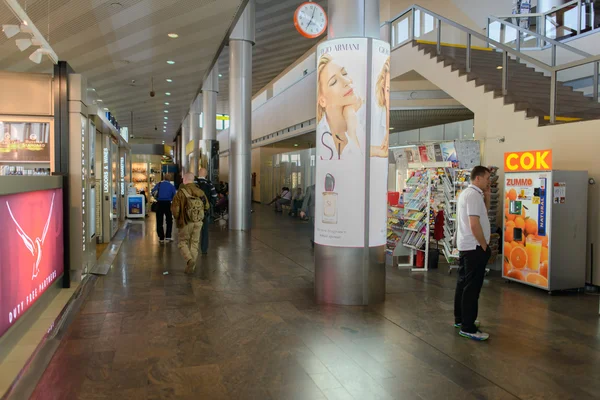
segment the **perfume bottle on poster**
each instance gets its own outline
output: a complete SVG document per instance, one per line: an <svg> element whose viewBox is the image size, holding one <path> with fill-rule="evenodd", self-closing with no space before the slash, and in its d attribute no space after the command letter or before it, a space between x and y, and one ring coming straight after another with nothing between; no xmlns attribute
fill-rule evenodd
<svg viewBox="0 0 600 400"><path fill-rule="evenodd" d="M332 224L337 224L338 220L338 213L337 204L338 194L334 192L335 186L335 179L332 174L327 174L325 178L325 190L323 193L323 214L322 219L323 223Z"/></svg>

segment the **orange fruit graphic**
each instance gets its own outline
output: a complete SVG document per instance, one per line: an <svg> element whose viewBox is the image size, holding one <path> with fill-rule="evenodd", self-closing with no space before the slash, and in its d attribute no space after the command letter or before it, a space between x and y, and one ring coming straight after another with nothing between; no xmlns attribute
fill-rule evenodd
<svg viewBox="0 0 600 400"><path fill-rule="evenodd" d="M526 280L528 283L544 287L548 287L548 279L543 276L539 274L533 273L527 275Z"/></svg>
<svg viewBox="0 0 600 400"><path fill-rule="evenodd" d="M547 247L542 247L541 252L540 260L541 262L548 261L549 257L549 251Z"/></svg>
<svg viewBox="0 0 600 400"><path fill-rule="evenodd" d="M530 218L529 218L525 220L525 231L527 235L536 235L538 230L537 221L534 220Z"/></svg>
<svg viewBox="0 0 600 400"><path fill-rule="evenodd" d="M523 247L522 243L514 241L512 243L511 241L512 248L519 247Z"/></svg>
<svg viewBox="0 0 600 400"><path fill-rule="evenodd" d="M511 227L507 227L505 230L505 232L504 237L507 242L512 242L514 239L514 235L513 228Z"/></svg>
<svg viewBox="0 0 600 400"><path fill-rule="evenodd" d="M504 245L504 253L505 255L509 255L512 249L512 246L510 242L505 241L503 247Z"/></svg>
<svg viewBox="0 0 600 400"><path fill-rule="evenodd" d="M539 236L538 234L538 240L539 238L542 242L542 246L547 248L548 246L549 237L547 236Z"/></svg>
<svg viewBox="0 0 600 400"><path fill-rule="evenodd" d="M515 189L510 189L507 195L508 199L513 201L517 199L517 193Z"/></svg>
<svg viewBox="0 0 600 400"><path fill-rule="evenodd" d="M522 272L518 270L514 269L513 269L506 274L506 277L515 279L523 281L524 280L524 276Z"/></svg>
<svg viewBox="0 0 600 400"><path fill-rule="evenodd" d="M527 254L524 248L523 248L519 246L512 249L510 256L510 261L513 266L514 267L518 269L524 269L527 264Z"/></svg>
<svg viewBox="0 0 600 400"><path fill-rule="evenodd" d="M522 229L525 229L525 221L523 217L517 217L514 222L515 223L515 227Z"/></svg>
<svg viewBox="0 0 600 400"><path fill-rule="evenodd" d="M508 276L509 273L511 269L510 264L508 262L504 262L504 266L503 273L504 276Z"/></svg>
<svg viewBox="0 0 600 400"><path fill-rule="evenodd" d="M548 265L547 261L545 261L540 264L540 275L541 275L547 279L548 277Z"/></svg>

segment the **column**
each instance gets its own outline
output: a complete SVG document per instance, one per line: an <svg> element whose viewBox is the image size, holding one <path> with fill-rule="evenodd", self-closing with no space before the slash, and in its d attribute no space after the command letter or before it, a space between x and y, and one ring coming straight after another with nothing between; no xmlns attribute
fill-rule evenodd
<svg viewBox="0 0 600 400"><path fill-rule="evenodd" d="M181 162L182 172L181 170L182 176L189 172L189 159L187 153L187 145L189 141L189 125L188 120L189 116L186 116L183 121L181 127L181 135L182 141L181 152L182 158Z"/></svg>
<svg viewBox="0 0 600 400"><path fill-rule="evenodd" d="M190 139L193 144L193 149L191 159L190 171L196 176L198 175L198 171L200 167L200 143L202 134L200 128L200 115L202 111L202 96L197 96L190 109L189 118Z"/></svg>
<svg viewBox="0 0 600 400"><path fill-rule="evenodd" d="M319 45L317 51L317 140L315 230L315 296L318 303L345 305L366 305L381 302L385 299L385 258L387 199L387 180L389 136L389 96L390 44L380 39L379 0L328 0L328 40Z"/></svg>
<svg viewBox="0 0 600 400"><path fill-rule="evenodd" d="M230 36L229 46L230 64L230 94L229 98L230 106L230 121L229 192L229 229L234 230L250 230L251 226L251 109L252 83L252 47L255 41L255 5L254 0L250 0L239 19Z"/></svg>
<svg viewBox="0 0 600 400"><path fill-rule="evenodd" d="M202 88L203 110L203 123L201 147L201 167L207 169L208 173L208 179L214 183L219 181L219 143L217 140L216 119L217 103L217 98L219 90L218 62L213 67L203 84Z"/></svg>

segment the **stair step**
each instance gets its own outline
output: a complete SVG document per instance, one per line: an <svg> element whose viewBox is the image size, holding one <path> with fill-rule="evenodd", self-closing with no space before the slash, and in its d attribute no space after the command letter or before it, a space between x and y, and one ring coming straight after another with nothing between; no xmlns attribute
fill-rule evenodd
<svg viewBox="0 0 600 400"><path fill-rule="evenodd" d="M550 122L543 119L549 116L551 79L522 62L509 58L507 62L508 87L506 97L502 93L502 70L497 68L502 64L502 53L494 50L490 51L471 49L471 72L466 72L466 48L442 46L440 54L438 54L436 46L431 44L413 42L413 46L418 48L423 54L451 69L451 71L457 71L459 76L464 76L467 81L475 81L476 85L482 87L485 92L493 92L495 98L503 98L505 104L514 106L515 111L524 111L527 118L538 118L538 125L545 125ZM600 104L584 96L582 92L574 90L571 86L558 82L557 88L556 116L587 119L600 119Z"/></svg>

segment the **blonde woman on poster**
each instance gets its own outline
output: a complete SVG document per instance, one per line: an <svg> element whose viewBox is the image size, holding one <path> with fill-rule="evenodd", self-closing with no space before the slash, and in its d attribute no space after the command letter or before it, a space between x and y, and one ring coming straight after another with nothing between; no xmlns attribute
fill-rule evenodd
<svg viewBox="0 0 600 400"><path fill-rule="evenodd" d="M377 78L375 89L376 102L377 106L373 110L373 117L375 118L376 124L372 130L371 135L371 144L370 157L388 158L389 146L389 119L390 113L389 109L390 105L390 58L388 57L383 66Z"/></svg>
<svg viewBox="0 0 600 400"><path fill-rule="evenodd" d="M319 139L324 146L320 155L321 160L361 160L363 155L363 144L360 139L359 129L364 129L359 122L360 118L357 114L362 113L364 101L355 90L353 79L348 73L345 67L336 63L331 54L324 54L319 59L317 71L318 91L317 118L319 126L317 131L322 133Z"/></svg>

